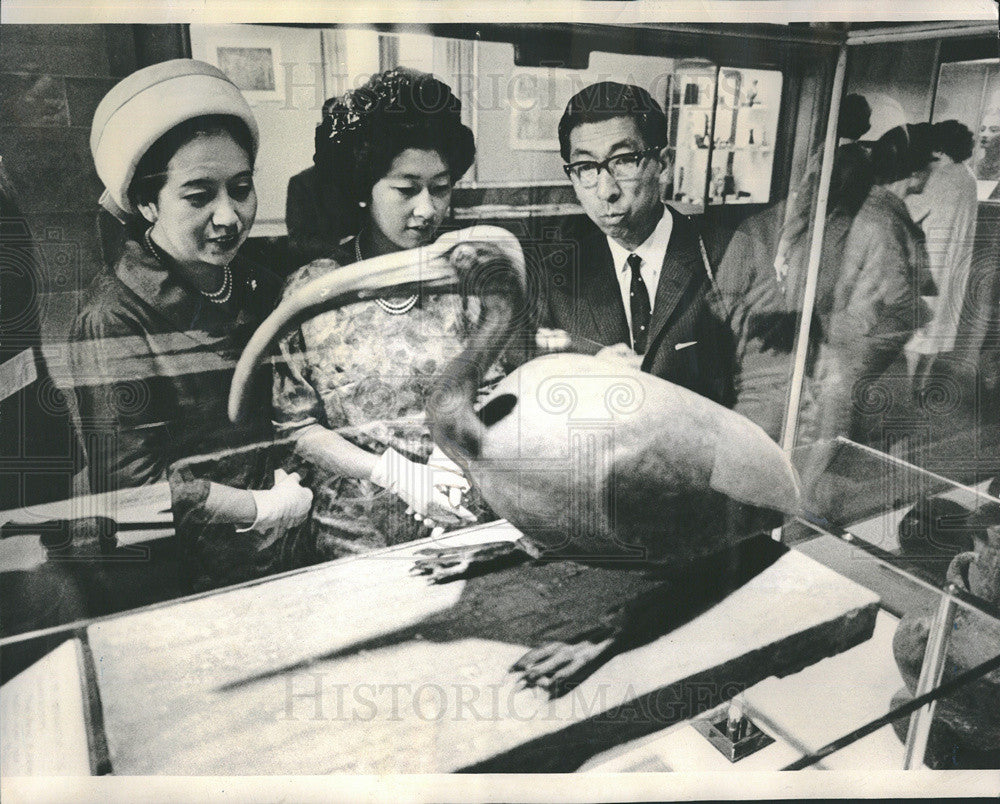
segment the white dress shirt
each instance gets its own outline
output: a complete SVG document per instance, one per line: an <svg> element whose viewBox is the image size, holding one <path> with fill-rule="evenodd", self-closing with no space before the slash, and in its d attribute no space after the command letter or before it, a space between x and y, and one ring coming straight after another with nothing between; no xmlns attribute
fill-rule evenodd
<svg viewBox="0 0 1000 804"><path fill-rule="evenodd" d="M658 283L672 231L672 215L666 208L653 232L639 247L632 251L626 249L611 238L607 238L615 269L625 313L630 333L632 328L630 298L631 270L627 263L628 256L634 253L641 258L640 273L649 293L651 313L654 308Z"/></svg>

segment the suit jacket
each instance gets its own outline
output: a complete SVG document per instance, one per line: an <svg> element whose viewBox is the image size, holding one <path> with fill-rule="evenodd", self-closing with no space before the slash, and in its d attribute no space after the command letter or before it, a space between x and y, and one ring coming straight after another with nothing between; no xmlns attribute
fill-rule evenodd
<svg viewBox="0 0 1000 804"><path fill-rule="evenodd" d="M733 403L733 338L724 318L708 269L702 255L697 230L691 219L666 205L665 214L673 215L673 226L653 305L647 348L641 369L727 405ZM567 330L572 336L605 345L630 342L629 328L607 238L589 219L570 219L561 231L558 242L548 247L542 261L542 298L541 325Z"/></svg>
<svg viewBox="0 0 1000 804"><path fill-rule="evenodd" d="M311 167L291 177L288 184L286 203L286 224L288 232L288 246L291 267L296 268L315 259L331 257L342 238L357 233L357 211L350 209L342 193L330 182L322 182L315 167Z"/></svg>

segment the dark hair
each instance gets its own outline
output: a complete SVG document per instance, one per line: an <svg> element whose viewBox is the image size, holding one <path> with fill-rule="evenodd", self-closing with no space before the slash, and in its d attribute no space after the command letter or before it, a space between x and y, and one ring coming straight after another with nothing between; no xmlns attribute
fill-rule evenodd
<svg viewBox="0 0 1000 804"><path fill-rule="evenodd" d="M857 143L841 145L836 151L831 178L828 200L828 210L839 208L851 216L856 215L867 197L874 181L874 173L871 161L865 148Z"/></svg>
<svg viewBox="0 0 1000 804"><path fill-rule="evenodd" d="M928 166L933 160L931 145L931 127L929 123L894 127L881 136L872 149L872 163L874 168L876 184L888 184L900 180Z"/></svg>
<svg viewBox="0 0 1000 804"><path fill-rule="evenodd" d="M837 132L838 136L856 140L865 134L871 127L870 121L871 109L869 104L863 95L853 93L846 95L840 108Z"/></svg>
<svg viewBox="0 0 1000 804"><path fill-rule="evenodd" d="M970 158L972 154L974 138L971 130L957 120L951 119L932 125L931 137L933 150L943 152L956 163L960 163Z"/></svg>
<svg viewBox="0 0 1000 804"><path fill-rule="evenodd" d="M558 135L563 162L569 162L570 154L569 135L574 128L585 123L592 123L622 117L633 119L647 147L661 147L667 145L668 127L666 118L660 106L645 89L637 86L610 82L600 82L584 88L570 99L558 125Z"/></svg>
<svg viewBox="0 0 1000 804"><path fill-rule="evenodd" d="M340 97L328 99L324 105L322 120L316 129L314 162L324 181L332 181L346 196L351 214L357 215L358 203L369 200L373 185L388 173L394 159L406 149L432 150L440 154L454 183L470 168L475 156L474 135L461 121L461 103L448 86L431 75L403 68L397 68L373 76L365 85Z"/></svg>
<svg viewBox="0 0 1000 804"><path fill-rule="evenodd" d="M128 190L128 198L134 206L155 202L166 181L166 173L169 162L181 147L201 136L228 134L244 150L253 168L255 156L252 134L244 121L234 115L214 114L190 118L173 127L155 141L139 160L134 176Z"/></svg>

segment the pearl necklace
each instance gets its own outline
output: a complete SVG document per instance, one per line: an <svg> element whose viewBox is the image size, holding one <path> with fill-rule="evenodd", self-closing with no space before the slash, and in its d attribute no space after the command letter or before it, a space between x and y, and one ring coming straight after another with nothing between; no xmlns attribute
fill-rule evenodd
<svg viewBox="0 0 1000 804"><path fill-rule="evenodd" d="M393 303L379 297L374 299L377 305L386 313L392 315L403 315L409 312L415 305L418 300L418 294L414 294L400 303ZM363 261L360 245L360 233L355 239L355 254L358 262Z"/></svg>
<svg viewBox="0 0 1000 804"><path fill-rule="evenodd" d="M218 290L213 292L199 291L206 299L215 304L225 304L231 297L233 286L232 272L228 263L224 268L224 274L222 286ZM144 241L150 253L160 260L160 251L152 240L151 235L151 231L152 227L148 227L144 234Z"/></svg>

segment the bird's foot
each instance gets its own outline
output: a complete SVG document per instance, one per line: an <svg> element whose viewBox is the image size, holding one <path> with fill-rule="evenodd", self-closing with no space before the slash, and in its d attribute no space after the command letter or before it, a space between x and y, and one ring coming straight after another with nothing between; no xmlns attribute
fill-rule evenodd
<svg viewBox="0 0 1000 804"><path fill-rule="evenodd" d="M525 560L528 556L521 548L518 542L503 541L479 544L441 548L427 548L417 551L418 556L409 574L427 576L430 583L440 583L469 577L487 572Z"/></svg>
<svg viewBox="0 0 1000 804"><path fill-rule="evenodd" d="M560 697L580 683L609 658L615 641L613 635L605 638L586 638L570 643L558 641L548 643L530 650L511 666L510 671L519 675L517 682L518 688L539 687L546 691L550 698Z"/></svg>

